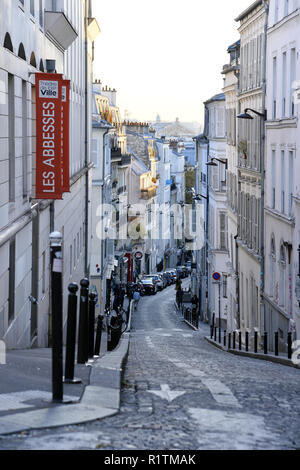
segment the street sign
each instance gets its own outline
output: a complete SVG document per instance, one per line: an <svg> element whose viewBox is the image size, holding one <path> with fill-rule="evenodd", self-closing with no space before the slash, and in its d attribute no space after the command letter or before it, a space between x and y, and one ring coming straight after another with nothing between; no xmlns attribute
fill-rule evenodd
<svg viewBox="0 0 300 470"><path fill-rule="evenodd" d="M221 279L221 274L217 272L215 272L212 276L212 278L216 281L220 281Z"/></svg>
<svg viewBox="0 0 300 470"><path fill-rule="evenodd" d="M141 260L143 257L143 253L141 252L136 252L135 255L135 259L137 260Z"/></svg>

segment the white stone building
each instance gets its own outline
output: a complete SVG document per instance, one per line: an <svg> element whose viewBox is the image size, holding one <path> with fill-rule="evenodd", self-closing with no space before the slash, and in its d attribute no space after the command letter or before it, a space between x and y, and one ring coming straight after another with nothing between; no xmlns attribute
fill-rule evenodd
<svg viewBox="0 0 300 470"><path fill-rule="evenodd" d="M262 299L263 285L264 258L263 239L263 227L262 220L264 203L263 198L263 155L262 151L264 122L261 116L252 113L253 119L238 119L237 127L238 133L237 139L239 157L238 162L238 245L239 303L240 325L241 330L259 328L262 333L263 327L263 303ZM262 0L257 0L238 16L236 20L239 24L240 42L240 68L238 102L239 106L239 113L244 113L246 108L251 108L260 113L264 114L265 54L265 27L267 19L266 7L267 3Z"/></svg>
<svg viewBox="0 0 300 470"><path fill-rule="evenodd" d="M238 279L237 275L238 269L238 263L236 238L238 231L238 199L237 194L238 188L237 184L238 180L238 155L237 144L236 117L238 113L238 101L237 97L238 87L238 76L240 60L240 40L228 47L228 52L230 55L230 62L223 67L224 85L223 91L225 95L226 117L226 135L227 139L226 154L228 164L227 177L227 203L228 225L228 280L227 284L228 310L227 328L231 331L239 328L238 295Z"/></svg>
<svg viewBox="0 0 300 470"><path fill-rule="evenodd" d="M227 323L228 301L228 294L227 285L228 275L227 271L228 251L228 219L226 201L226 172L227 166L226 143L225 95L221 93L214 96L204 103L208 114L208 128L209 152L205 159L208 167L208 183L209 187L208 196L208 221L206 221L208 230L208 248L207 257L208 267L207 271L208 281L208 308L207 317L212 318L213 312L218 323L219 318L221 326L226 328ZM220 282L216 284L211 276L217 271L221 276Z"/></svg>
<svg viewBox="0 0 300 470"><path fill-rule="evenodd" d="M51 336L51 310L49 285L50 269L49 233L56 229L63 234L63 260L64 324L66 320L67 304L67 286L72 280L77 282L89 272L90 238L89 176L90 160L91 112L90 102L92 82L91 78L93 53L92 43L99 31L97 23L92 17L91 2L86 0L75 0L71 2L63 0L19 0L15 1L3 0L1 4L0 29L0 234L0 337L5 341L8 348L23 348L32 346L47 347ZM35 73L40 71L56 72L71 80L70 113L70 164L71 192L64 194L63 199L55 202L34 200L35 182Z"/></svg>
<svg viewBox="0 0 300 470"><path fill-rule="evenodd" d="M270 347L273 347L274 332L279 331L280 349L286 348L288 330L295 332L295 321L298 328L297 337L300 338L299 297L296 293L296 287L299 282L299 256L298 249L300 242L300 187L299 183L300 161L299 151L300 139L298 120L299 116L299 99L294 99L295 89L300 87L300 64L298 59L300 48L300 1L281 1L271 0L268 27L267 54L267 98L266 105L268 118L266 125L266 170L265 235L265 309L264 326L270 337Z"/></svg>

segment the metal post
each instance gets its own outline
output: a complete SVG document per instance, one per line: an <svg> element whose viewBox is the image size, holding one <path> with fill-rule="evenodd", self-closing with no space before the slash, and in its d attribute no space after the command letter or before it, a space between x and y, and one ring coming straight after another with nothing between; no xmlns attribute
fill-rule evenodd
<svg viewBox="0 0 300 470"><path fill-rule="evenodd" d="M237 332L233 331L233 349L235 349L236 345L236 333Z"/></svg>
<svg viewBox="0 0 300 470"><path fill-rule="evenodd" d="M100 353L101 344L102 330L103 321L104 317L100 315L98 316L97 325L96 337L95 346L95 351L93 352L96 354L94 355L99 357Z"/></svg>
<svg viewBox="0 0 300 470"><path fill-rule="evenodd" d="M210 328L211 332L211 336L210 336L212 340L213 338L213 325L211 325Z"/></svg>
<svg viewBox="0 0 300 470"><path fill-rule="evenodd" d="M89 336L88 353L88 357L89 359L93 358L94 354L94 350L95 322L95 314L96 298L96 294L94 293L90 293L89 296L89 319L88 332Z"/></svg>
<svg viewBox="0 0 300 470"><path fill-rule="evenodd" d="M291 359L292 357L292 334L290 331L288 334L288 359Z"/></svg>
<svg viewBox="0 0 300 470"><path fill-rule="evenodd" d="M78 341L78 345L77 364L85 364L88 360L88 298L89 290L88 292L89 284L88 279L83 279L80 283L81 287L80 294L80 305L79 326Z"/></svg>
<svg viewBox="0 0 300 470"><path fill-rule="evenodd" d="M279 333L277 332L275 332L275 356L279 356Z"/></svg>
<svg viewBox="0 0 300 470"><path fill-rule="evenodd" d="M247 330L245 338L245 347L247 353L249 350L249 333Z"/></svg>
<svg viewBox="0 0 300 470"><path fill-rule="evenodd" d="M266 331L264 334L264 354L268 354L268 334Z"/></svg>
<svg viewBox="0 0 300 470"><path fill-rule="evenodd" d="M52 317L52 402L63 402L63 337L62 288L62 236L60 232L53 232L50 234L51 274L51 295Z"/></svg>
<svg viewBox="0 0 300 470"><path fill-rule="evenodd" d="M219 343L221 343L221 282L219 282L219 311L219 326L218 324L219 328Z"/></svg>
<svg viewBox="0 0 300 470"><path fill-rule="evenodd" d="M231 349L231 333L229 333L228 336L228 349Z"/></svg>
<svg viewBox="0 0 300 470"><path fill-rule="evenodd" d="M74 378L75 353L76 333L76 327L77 305L77 299L78 285L75 283L71 283L68 287L69 292L68 305L67 333L66 348L65 374L64 383L80 383L83 381Z"/></svg>
<svg viewBox="0 0 300 470"><path fill-rule="evenodd" d="M242 348L242 333L243 332L239 331L239 349L241 352Z"/></svg>
<svg viewBox="0 0 300 470"><path fill-rule="evenodd" d="M224 330L224 347L226 347L226 330Z"/></svg>
<svg viewBox="0 0 300 470"><path fill-rule="evenodd" d="M257 353L258 351L258 333L256 330L254 333L254 352Z"/></svg>
<svg viewBox="0 0 300 470"><path fill-rule="evenodd" d="M217 339L217 327L214 327L214 341L218 340Z"/></svg>

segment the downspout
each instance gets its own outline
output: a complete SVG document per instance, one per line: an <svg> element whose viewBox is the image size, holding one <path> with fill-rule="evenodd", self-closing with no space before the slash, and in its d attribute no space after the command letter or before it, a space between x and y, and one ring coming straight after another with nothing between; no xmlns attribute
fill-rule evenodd
<svg viewBox="0 0 300 470"><path fill-rule="evenodd" d="M85 63L85 168L88 170L89 161L88 156L88 92L88 4L88 0L86 0L85 5ZM85 276L88 277L89 275L88 257L89 241L88 239L89 227L89 171L86 171L85 180L85 244L85 263L84 261Z"/></svg>
<svg viewBox="0 0 300 470"><path fill-rule="evenodd" d="M264 324L264 302L263 298L265 286L265 242L264 238L265 234L264 220L265 198L265 136L266 138L265 129L265 119L261 119L261 150L260 148L261 156L261 213L260 236L260 246L261 268L260 291L260 331L263 335L265 325ZM262 1L265 11L264 42L263 76L262 85L262 112L265 113L266 107L266 71L267 39L268 26L269 4L264 0Z"/></svg>

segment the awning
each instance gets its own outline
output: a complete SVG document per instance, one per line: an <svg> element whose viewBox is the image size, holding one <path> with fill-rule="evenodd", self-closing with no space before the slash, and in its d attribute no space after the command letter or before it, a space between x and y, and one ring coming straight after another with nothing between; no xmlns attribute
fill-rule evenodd
<svg viewBox="0 0 300 470"><path fill-rule="evenodd" d="M64 13L64 12L49 11L45 11L45 30L46 36L48 36L64 50L67 50L70 45L74 42L78 35L71 23Z"/></svg>

